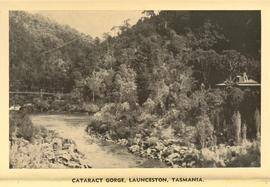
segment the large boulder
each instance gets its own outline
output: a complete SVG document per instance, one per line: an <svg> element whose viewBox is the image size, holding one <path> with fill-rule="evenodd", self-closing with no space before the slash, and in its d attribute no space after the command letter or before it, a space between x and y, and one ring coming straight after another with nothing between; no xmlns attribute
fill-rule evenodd
<svg viewBox="0 0 270 187"><path fill-rule="evenodd" d="M54 138L52 141L52 146L54 151L57 151L62 150L62 139L60 138Z"/></svg>
<svg viewBox="0 0 270 187"><path fill-rule="evenodd" d="M157 137L151 137L147 138L147 139L145 143L149 146L155 146L159 140Z"/></svg>
<svg viewBox="0 0 270 187"><path fill-rule="evenodd" d="M135 153L140 151L140 146L138 145L133 145L128 148L132 153Z"/></svg>

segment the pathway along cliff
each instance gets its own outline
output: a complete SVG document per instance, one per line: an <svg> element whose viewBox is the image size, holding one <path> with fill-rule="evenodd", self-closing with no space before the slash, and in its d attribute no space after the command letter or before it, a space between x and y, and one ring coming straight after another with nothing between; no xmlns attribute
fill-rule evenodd
<svg viewBox="0 0 270 187"><path fill-rule="evenodd" d="M31 115L30 117L32 121L35 126L41 126L54 131L58 133L61 137L71 139L75 141L79 151L84 154L86 158L89 163L88 164L94 168L124 168L147 167L162 167L162 164L157 161L149 160L144 159L136 156L131 153L123 146L101 141L88 135L85 130L87 125L89 121L89 116L85 115L54 115L40 114L38 115Z"/></svg>

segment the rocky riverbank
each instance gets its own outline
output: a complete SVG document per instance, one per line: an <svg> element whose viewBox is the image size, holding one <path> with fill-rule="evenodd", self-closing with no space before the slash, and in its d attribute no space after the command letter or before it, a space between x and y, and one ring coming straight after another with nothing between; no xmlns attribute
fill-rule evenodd
<svg viewBox="0 0 270 187"><path fill-rule="evenodd" d="M194 144L190 144L189 146L185 146L181 145L181 140L176 138L159 139L155 137L142 137L141 134L137 134L135 138L125 139L121 139L113 140L107 132L106 135L102 135L88 128L88 133L97 138L101 140L121 145L126 146L130 152L136 155L141 157L160 161L161 163L165 163L167 167L178 168L189 168L222 167L260 167L260 145L258 141L254 141L252 142L246 141L236 146L230 146L223 144L218 145L207 148L200 149L196 148Z"/></svg>
<svg viewBox="0 0 270 187"><path fill-rule="evenodd" d="M26 140L22 138L15 137L11 139L10 144L10 168L91 168L91 166L87 164L87 161L82 153L77 149L76 144L73 140L69 139L65 139L61 137L53 131L43 129L33 137L31 141Z"/></svg>

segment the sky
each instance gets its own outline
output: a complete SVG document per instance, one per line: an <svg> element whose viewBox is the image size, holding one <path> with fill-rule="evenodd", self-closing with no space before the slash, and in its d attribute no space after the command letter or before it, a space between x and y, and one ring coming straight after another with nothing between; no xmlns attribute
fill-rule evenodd
<svg viewBox="0 0 270 187"><path fill-rule="evenodd" d="M37 13L47 17L61 24L66 24L74 28L83 33L88 34L92 37L99 37L101 38L104 32L108 32L112 35L116 34L110 29L114 26L119 26L123 24L124 20L130 19L129 24L133 25L137 22L140 17L142 17L141 10L121 11L106 10L106 11L102 10L86 11L82 10L78 11L74 10L65 10L63 11L53 10L51 11L28 11L31 13Z"/></svg>

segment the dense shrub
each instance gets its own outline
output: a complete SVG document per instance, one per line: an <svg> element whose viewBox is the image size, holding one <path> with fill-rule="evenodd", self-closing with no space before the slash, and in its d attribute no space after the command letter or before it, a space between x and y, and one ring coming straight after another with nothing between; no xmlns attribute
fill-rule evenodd
<svg viewBox="0 0 270 187"><path fill-rule="evenodd" d="M49 104L48 108L41 109L43 108L40 109L42 110L46 110L44 111L48 110L59 111L63 111L65 109L66 105L65 103L67 103L63 100L54 100L53 102L49 103L47 104Z"/></svg>
<svg viewBox="0 0 270 187"><path fill-rule="evenodd" d="M191 144L195 144L196 142L197 135L197 131L196 127L184 124L182 121L180 121L176 123L172 125L172 126L174 130L175 135L180 142L180 145L185 146L190 146Z"/></svg>
<svg viewBox="0 0 270 187"><path fill-rule="evenodd" d="M241 146L243 147L241 151L240 151L236 149L235 152L235 157L232 159L230 161L227 165L227 167L260 167L260 162L261 164L260 157L261 153L260 144L258 141L253 141L255 142L246 142Z"/></svg>
<svg viewBox="0 0 270 187"><path fill-rule="evenodd" d="M215 108L223 105L224 104L227 97L227 95L226 91L218 89L212 89L214 90L209 90L206 94L206 101L210 109L215 109Z"/></svg>
<svg viewBox="0 0 270 187"><path fill-rule="evenodd" d="M260 165L260 143L256 141L252 142L246 142L236 146L226 146L222 143L220 146L213 149L212 150L207 148L202 149L199 156L200 159L199 164L200 162L200 167L259 167Z"/></svg>
<svg viewBox="0 0 270 187"><path fill-rule="evenodd" d="M201 148L208 147L215 145L215 143L214 128L210 121L208 116L204 115L205 116L200 116L198 119L197 125L196 126L197 130L197 134L198 144Z"/></svg>
<svg viewBox="0 0 270 187"><path fill-rule="evenodd" d="M241 89L234 87L235 88L231 88L228 92L227 102L226 102L232 110L240 109L239 108L241 105L244 98L244 93Z"/></svg>
<svg viewBox="0 0 270 187"><path fill-rule="evenodd" d="M113 138L116 139L124 139L122 138L128 139L132 133L132 129L131 129L124 125L118 125L117 128L114 129L115 134L114 134Z"/></svg>
<svg viewBox="0 0 270 187"><path fill-rule="evenodd" d="M149 113L153 113L155 108L155 102L150 98L148 98L143 104L144 110Z"/></svg>
<svg viewBox="0 0 270 187"><path fill-rule="evenodd" d="M169 111L162 117L164 118L162 118L164 125L165 123L165 126L176 122L180 120L179 118L180 114L180 111L178 110L173 109Z"/></svg>
<svg viewBox="0 0 270 187"><path fill-rule="evenodd" d="M33 100L34 105L35 105L37 110L41 112L48 111L48 110L50 106L49 101L44 99L36 98Z"/></svg>
<svg viewBox="0 0 270 187"><path fill-rule="evenodd" d="M15 112L11 112L9 118L10 122L10 138L12 138L12 136L15 136L19 138L23 138L26 140L30 141L32 138L34 134L34 130L35 128L32 123L28 115L24 113Z"/></svg>
<svg viewBox="0 0 270 187"><path fill-rule="evenodd" d="M99 107L97 105L93 104L83 104L82 109L84 111L88 112L90 114L95 113L99 111Z"/></svg>
<svg viewBox="0 0 270 187"><path fill-rule="evenodd" d="M86 130L90 133L91 130L98 132L100 132L99 129L102 123L98 120L97 120L94 118L92 118L89 123L89 125L88 125Z"/></svg>

